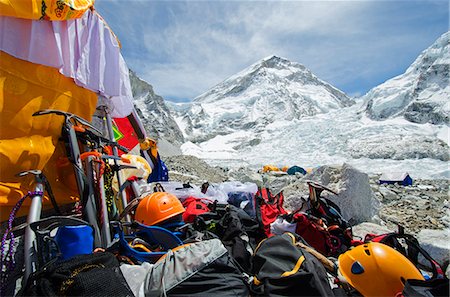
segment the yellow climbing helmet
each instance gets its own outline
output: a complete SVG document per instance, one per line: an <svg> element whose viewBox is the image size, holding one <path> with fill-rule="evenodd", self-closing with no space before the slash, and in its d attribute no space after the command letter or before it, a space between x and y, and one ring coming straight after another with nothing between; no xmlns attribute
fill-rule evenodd
<svg viewBox="0 0 450 297"><path fill-rule="evenodd" d="M375 242L371 242L356 247L340 255L338 259L339 271L343 275L350 285L360 292L364 296L394 296L403 290L404 284L407 279L414 279L425 280L420 272L409 259L394 249L384 244Z"/></svg>

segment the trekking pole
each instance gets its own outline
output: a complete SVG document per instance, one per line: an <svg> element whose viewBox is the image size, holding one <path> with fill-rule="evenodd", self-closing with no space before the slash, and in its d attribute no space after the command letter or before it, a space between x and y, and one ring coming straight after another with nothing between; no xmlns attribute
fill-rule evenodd
<svg viewBox="0 0 450 297"><path fill-rule="evenodd" d="M93 181L87 185L90 189L90 192L97 193L98 199L95 207L100 218L100 236L102 240L102 247L105 248L111 243L111 235L109 227L108 211L107 208L105 195L103 178L99 173L98 177L97 175L98 193L94 187L94 182L96 178L94 174L97 171L93 164L94 160L101 158L102 154L96 151L86 152L80 155L81 160L85 162L86 174L88 180Z"/></svg>
<svg viewBox="0 0 450 297"><path fill-rule="evenodd" d="M40 219L42 208L42 200L44 193L44 185L42 172L39 170L32 170L20 172L17 176L22 177L26 176L30 174L34 175L35 183L34 192L30 192L28 195L31 199L31 203L29 211L27 218L27 225L25 230L24 243L25 253L24 251L25 261L25 266L24 283L26 283L31 273L37 269L37 252L35 242L36 237L33 231L31 230L30 225Z"/></svg>
<svg viewBox="0 0 450 297"><path fill-rule="evenodd" d="M80 150L76 133L76 129L81 130L83 126L92 130L101 135L101 132L85 120L73 114L57 110L41 110L33 114L33 116L37 116L53 114L65 117L64 118L64 123L62 127L62 136L64 140L68 157L73 165L78 189L83 206L83 215L88 222L94 227L94 241L96 247L102 247L102 242L100 236L100 232L96 217L96 211L94 201L94 194L91 189L87 186L87 182L80 156ZM82 125L81 129L77 124Z"/></svg>

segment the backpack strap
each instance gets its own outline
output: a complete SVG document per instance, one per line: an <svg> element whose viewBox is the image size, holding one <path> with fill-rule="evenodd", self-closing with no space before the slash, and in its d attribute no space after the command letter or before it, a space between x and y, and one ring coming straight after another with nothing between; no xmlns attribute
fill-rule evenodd
<svg viewBox="0 0 450 297"><path fill-rule="evenodd" d="M423 249L420 245L417 239L413 236L408 234L400 233L388 233L371 238L370 241L383 243L390 246L394 248L400 252L408 258L415 266L419 266L419 254L423 256L430 264L431 269L433 274L432 278L444 278L445 276L442 268L439 263L430 256L428 252ZM404 239L407 246L406 250L401 244L400 244L399 239ZM367 242L367 237L365 241Z"/></svg>
<svg viewBox="0 0 450 297"><path fill-rule="evenodd" d="M442 268L439 263L432 258L427 251L424 250L420 245L418 241L414 236L407 234L403 234L402 237L404 238L408 245L408 255L412 254L415 258L414 258L418 265L418 257L419 253L426 259L429 261L433 270L433 278L445 278L445 275Z"/></svg>

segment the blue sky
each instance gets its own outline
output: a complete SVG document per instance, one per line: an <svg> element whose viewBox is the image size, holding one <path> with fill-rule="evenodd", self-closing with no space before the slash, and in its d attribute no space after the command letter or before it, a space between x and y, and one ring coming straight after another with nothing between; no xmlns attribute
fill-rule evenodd
<svg viewBox="0 0 450 297"><path fill-rule="evenodd" d="M153 86L156 93L171 101L189 101L234 74L265 57L275 55L303 64L319 77L352 96L362 95L375 86L405 71L418 55L449 29L449 0L394 1L204 1L100 0L96 0L95 7L108 23L122 43L122 53L129 67Z"/></svg>

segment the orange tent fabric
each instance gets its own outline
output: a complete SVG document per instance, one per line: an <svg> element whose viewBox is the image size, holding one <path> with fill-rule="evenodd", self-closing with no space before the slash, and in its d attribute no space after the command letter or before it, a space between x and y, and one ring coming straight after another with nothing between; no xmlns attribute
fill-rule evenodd
<svg viewBox="0 0 450 297"><path fill-rule="evenodd" d="M34 112L44 109L56 109L76 114L90 121L95 110L98 96L93 92L75 85L73 80L60 74L57 69L36 64L16 58L0 51L0 193L0 221L6 220L12 207L28 191L33 191L32 178L20 179L15 176L18 172L33 169L43 170L51 185L57 200L60 204L73 202L73 198L79 195L66 186L64 179L60 181L57 173L56 162L59 158L66 155L62 143L58 140L61 134L63 118L55 115L32 117ZM19 216L27 213L29 201L26 201L20 210ZM50 202L46 201L43 206L51 206Z"/></svg>

